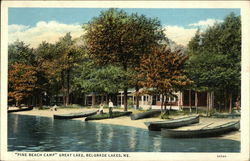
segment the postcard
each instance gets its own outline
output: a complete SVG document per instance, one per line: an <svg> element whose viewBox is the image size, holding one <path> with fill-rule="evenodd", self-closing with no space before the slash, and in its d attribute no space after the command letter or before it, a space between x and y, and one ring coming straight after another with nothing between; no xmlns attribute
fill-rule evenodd
<svg viewBox="0 0 250 161"><path fill-rule="evenodd" d="M1 160L189 160L229 160L242 161L249 160L249 50L249 24L250 7L248 1L108 1L2 1L1 6L1 141Z"/></svg>

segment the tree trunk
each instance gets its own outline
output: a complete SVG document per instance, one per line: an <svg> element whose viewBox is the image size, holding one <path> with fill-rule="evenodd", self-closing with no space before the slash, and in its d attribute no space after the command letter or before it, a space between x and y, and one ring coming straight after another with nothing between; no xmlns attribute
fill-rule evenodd
<svg viewBox="0 0 250 161"><path fill-rule="evenodd" d="M58 105L58 91L56 94L55 101L55 105Z"/></svg>
<svg viewBox="0 0 250 161"><path fill-rule="evenodd" d="M16 100L16 105L14 106L19 107L20 107L20 105L19 101Z"/></svg>
<svg viewBox="0 0 250 161"><path fill-rule="evenodd" d="M209 113L208 113L210 117L211 113L211 92L209 92Z"/></svg>
<svg viewBox="0 0 250 161"><path fill-rule="evenodd" d="M180 107L182 111L183 109L183 93L181 91L180 96Z"/></svg>
<svg viewBox="0 0 250 161"><path fill-rule="evenodd" d="M211 103L211 108L214 109L214 90L211 94L212 94L211 98L212 96Z"/></svg>
<svg viewBox="0 0 250 161"><path fill-rule="evenodd" d="M77 95L72 93L71 95L70 93L70 99L69 104L80 104L79 99L80 97Z"/></svg>
<svg viewBox="0 0 250 161"><path fill-rule="evenodd" d="M227 110L227 93L225 91L224 100L224 112L228 111Z"/></svg>
<svg viewBox="0 0 250 161"><path fill-rule="evenodd" d="M166 110L167 103L167 97L163 96L164 98L164 110L166 113L167 109Z"/></svg>
<svg viewBox="0 0 250 161"><path fill-rule="evenodd" d="M65 106L66 105L65 92L65 87L64 82L65 84L64 79L64 71L62 71L61 74L62 86L63 100L63 105Z"/></svg>
<svg viewBox="0 0 250 161"><path fill-rule="evenodd" d="M29 108L30 105L31 100L30 102L31 99L31 96L29 96L27 101L27 105Z"/></svg>
<svg viewBox="0 0 250 161"><path fill-rule="evenodd" d="M210 116L213 105L213 92L209 92L208 95L208 106L209 104L208 108L209 106L209 110L208 113L209 111L209 116Z"/></svg>
<svg viewBox="0 0 250 161"><path fill-rule="evenodd" d="M109 97L108 99L109 95L107 93L106 96L106 105L108 105Z"/></svg>
<svg viewBox="0 0 250 161"><path fill-rule="evenodd" d="M221 101L219 101L219 112L221 112Z"/></svg>
<svg viewBox="0 0 250 161"><path fill-rule="evenodd" d="M240 100L239 96L237 96L236 103L236 109L239 110L240 108Z"/></svg>
<svg viewBox="0 0 250 161"><path fill-rule="evenodd" d="M83 92L81 103L83 106L86 106L86 97L84 93Z"/></svg>
<svg viewBox="0 0 250 161"><path fill-rule="evenodd" d="M94 92L92 95L92 107L95 107L96 103L96 96Z"/></svg>
<svg viewBox="0 0 250 161"><path fill-rule="evenodd" d="M43 94L40 94L39 101L39 107L42 107L43 103Z"/></svg>
<svg viewBox="0 0 250 161"><path fill-rule="evenodd" d="M138 96L139 88L137 84L135 88L136 90L136 109L139 109L139 94Z"/></svg>
<svg viewBox="0 0 250 161"><path fill-rule="evenodd" d="M211 98L210 102L211 100L210 107L210 111L214 109L214 91L212 91L211 93L210 100Z"/></svg>
<svg viewBox="0 0 250 161"><path fill-rule="evenodd" d="M191 90L189 90L189 104L190 112L192 112L192 103L191 100L192 102L191 97Z"/></svg>
<svg viewBox="0 0 250 161"><path fill-rule="evenodd" d="M209 109L209 92L207 92L207 109L206 113L208 114L206 114L208 117Z"/></svg>
<svg viewBox="0 0 250 161"><path fill-rule="evenodd" d="M196 113L198 113L198 95L196 90L195 92L195 103Z"/></svg>
<svg viewBox="0 0 250 161"><path fill-rule="evenodd" d="M39 107L38 99L39 99L36 93L35 97L35 101L36 107Z"/></svg>
<svg viewBox="0 0 250 161"><path fill-rule="evenodd" d="M67 82L66 91L66 102L65 103L67 107L69 104L69 100L70 86L70 71L68 68L67 73L67 77L66 82L67 80L66 84Z"/></svg>
<svg viewBox="0 0 250 161"><path fill-rule="evenodd" d="M127 85L125 85L124 92L124 111L127 111L127 105L128 107L127 102L128 89ZM124 63L123 66L124 71L127 72L127 63ZM127 80L128 79L124 80L127 81Z"/></svg>
<svg viewBox="0 0 250 161"><path fill-rule="evenodd" d="M162 94L161 103L161 111L163 114L163 108L164 100L164 96ZM161 95L160 94L160 96L161 96Z"/></svg>
<svg viewBox="0 0 250 161"><path fill-rule="evenodd" d="M127 100L128 88L126 86L124 89L124 111L127 111Z"/></svg>
<svg viewBox="0 0 250 161"><path fill-rule="evenodd" d="M104 100L104 96L102 94L101 96L101 104L102 104Z"/></svg>
<svg viewBox="0 0 250 161"><path fill-rule="evenodd" d="M232 93L230 93L229 96L229 113L232 113Z"/></svg>
<svg viewBox="0 0 250 161"><path fill-rule="evenodd" d="M35 100L35 95L33 95L32 98L32 104L35 108L36 107Z"/></svg>

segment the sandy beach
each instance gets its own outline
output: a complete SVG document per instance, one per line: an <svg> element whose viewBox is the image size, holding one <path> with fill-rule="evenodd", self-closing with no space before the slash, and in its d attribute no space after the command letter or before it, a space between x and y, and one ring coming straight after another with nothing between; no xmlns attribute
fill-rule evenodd
<svg viewBox="0 0 250 161"><path fill-rule="evenodd" d="M93 121L95 122L107 124L113 124L118 125L129 126L139 128L147 129L147 127L144 123L144 122L155 121L160 121L163 119L157 118L150 118L138 120L132 120L128 117L124 116L125 117L120 117L111 119L95 120ZM54 114L61 114L76 113L80 112L89 111L98 108L71 108L73 109L66 108L62 108L55 111L51 111L50 109L42 110L34 109L31 111L14 112L13 114L29 115L47 117L53 117ZM201 128L208 125L212 127L213 126L219 125L227 122L235 120L239 120L239 118L234 119L224 118L223 119L219 118L210 118L200 117L200 123L196 124L186 127L182 127L182 129L192 129ZM217 138L234 140L239 141L240 141L240 131L235 131L237 132L232 132L223 136ZM169 117L172 119L180 117L184 117L182 116L177 116L173 117ZM78 118L74 120L79 120L84 121L84 119L82 118ZM123 109L114 109L114 111L120 111ZM104 112L108 112L108 109L104 109Z"/></svg>

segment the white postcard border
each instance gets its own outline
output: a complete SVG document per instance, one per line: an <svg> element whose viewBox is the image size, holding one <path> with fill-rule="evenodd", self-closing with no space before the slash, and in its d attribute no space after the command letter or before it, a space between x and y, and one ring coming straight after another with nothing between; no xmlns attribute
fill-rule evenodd
<svg viewBox="0 0 250 161"><path fill-rule="evenodd" d="M248 160L249 156L249 110L250 104L249 102L250 98L249 94L250 88L249 82L250 74L250 52L249 48L250 44L249 38L250 34L249 25L250 27L249 18L250 13L249 9L250 3L246 1L176 1L111 1L41 1L2 1L1 8L1 75L1 93L0 97L1 101L1 160L56 160L54 159L63 160L83 160L81 157L48 157L44 156L40 157L23 157L17 156L16 152L7 152L7 67L8 57L7 53L8 41L8 7L53 7L78 8L82 7L91 8L108 8L112 7L123 8L241 8L242 24L242 79L241 81L242 85L241 89L242 95L242 107L246 107L242 109L241 126L244 130L241 131L241 153L164 153L166 152L156 153L152 152L148 153L141 152L131 153L114 153L110 152L105 154L129 154L130 157L114 158L110 157L104 158L100 157L86 158L85 156L84 160L159 160ZM53 152L38 152L43 155L55 153ZM225 155L225 158L218 158L218 155ZM58 152L57 155L62 154L62 152ZM73 152L68 153L69 154L77 154ZM81 153L86 154L86 151Z"/></svg>

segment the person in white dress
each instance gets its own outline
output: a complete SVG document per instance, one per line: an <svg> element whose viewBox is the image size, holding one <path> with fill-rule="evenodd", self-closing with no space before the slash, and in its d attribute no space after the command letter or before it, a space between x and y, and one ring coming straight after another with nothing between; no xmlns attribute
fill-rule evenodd
<svg viewBox="0 0 250 161"><path fill-rule="evenodd" d="M112 111L114 106L112 101L110 99L109 101L109 115L111 119L112 117Z"/></svg>
<svg viewBox="0 0 250 161"><path fill-rule="evenodd" d="M56 103L53 107L52 106L50 110L53 111L57 111L57 106Z"/></svg>
<svg viewBox="0 0 250 161"><path fill-rule="evenodd" d="M103 114L103 110L104 104L102 102L100 105L99 114Z"/></svg>

